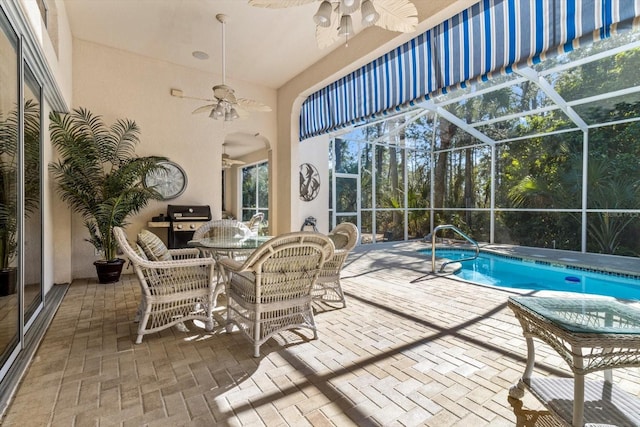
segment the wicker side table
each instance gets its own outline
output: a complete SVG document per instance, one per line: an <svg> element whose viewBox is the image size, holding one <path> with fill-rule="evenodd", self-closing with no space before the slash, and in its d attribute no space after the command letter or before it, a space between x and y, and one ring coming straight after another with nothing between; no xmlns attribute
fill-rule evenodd
<svg viewBox="0 0 640 427"><path fill-rule="evenodd" d="M568 425L603 424L623 426L640 426L640 399L622 390L612 383L612 368L640 366L640 310L615 301L598 299L570 299L527 297L510 297L508 303L522 327L527 345L527 364L521 380L509 390L510 397L523 398L525 388L530 390L549 410ZM567 363L575 378L531 378L535 361L534 337L551 346ZM585 381L585 374L604 370L604 381Z"/></svg>

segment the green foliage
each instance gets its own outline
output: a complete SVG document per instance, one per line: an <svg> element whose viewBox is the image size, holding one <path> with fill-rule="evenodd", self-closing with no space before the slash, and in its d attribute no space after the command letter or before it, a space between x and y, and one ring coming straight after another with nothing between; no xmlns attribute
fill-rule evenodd
<svg viewBox="0 0 640 427"><path fill-rule="evenodd" d="M242 220L247 221L258 212L265 212L266 216L268 213L268 209L269 167L267 161L259 164L241 168L242 178L242 212L241 216ZM265 226L266 220L260 225ZM265 220L268 219L265 215Z"/></svg>
<svg viewBox="0 0 640 427"><path fill-rule="evenodd" d="M161 199L160 193L143 185L144 175L163 168L157 163L168 159L158 156L136 157L135 147L139 141L139 128L134 121L120 119L107 128L100 116L96 116L86 109L80 108L65 116L52 111L50 129L52 143L59 153L59 160L49 164L49 169L57 184L57 192L70 208L81 215L91 238L86 240L103 253L106 260L114 260L117 256L117 245L112 233L113 226L125 226L130 215L137 213L153 199Z"/></svg>
<svg viewBox="0 0 640 427"><path fill-rule="evenodd" d="M19 115L17 109L10 111L4 119L0 114L0 269L7 269L15 257L17 245L16 239L18 208L18 143ZM24 165L25 169L24 194L24 206L27 217L38 208L40 199L40 150L40 105L33 100L26 100L24 107Z"/></svg>
<svg viewBox="0 0 640 427"><path fill-rule="evenodd" d="M377 208L375 220L377 234L402 227L402 219L387 212L409 208L409 235L423 227L430 214L410 209L433 209L435 225L452 223L478 240L489 239L489 208L495 207L495 242L579 250L582 244L583 205L590 210L586 216L587 250L593 252L639 255L640 214L620 211L640 210L640 121L622 122L640 117L640 98L634 88L640 87L640 47L590 61L580 61L569 67L556 66L638 41L638 32L629 32L550 59L543 65L532 67L542 72L539 77L551 86L568 104L556 103L552 92L535 81L509 76L497 76L498 90L491 90L488 84L460 90L469 96L451 93L452 102L444 95L435 100L437 106L495 141L495 146L445 118L445 114L424 112L412 117L413 112L357 129L336 141L336 172L359 173L362 193L362 223L371 229L373 222L369 209ZM585 130L570 119L572 110L588 124ZM342 188L337 190L355 200L355 190ZM396 154L407 149L406 165L403 157ZM338 197L338 207L348 205Z"/></svg>

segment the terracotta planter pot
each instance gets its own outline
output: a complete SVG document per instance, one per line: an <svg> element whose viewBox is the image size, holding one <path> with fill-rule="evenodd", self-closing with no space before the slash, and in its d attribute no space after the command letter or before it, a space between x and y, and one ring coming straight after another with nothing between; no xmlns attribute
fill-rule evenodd
<svg viewBox="0 0 640 427"><path fill-rule="evenodd" d="M118 259L110 261L99 260L94 262L99 281L99 283L103 284L114 283L119 281L125 260L118 258Z"/></svg>

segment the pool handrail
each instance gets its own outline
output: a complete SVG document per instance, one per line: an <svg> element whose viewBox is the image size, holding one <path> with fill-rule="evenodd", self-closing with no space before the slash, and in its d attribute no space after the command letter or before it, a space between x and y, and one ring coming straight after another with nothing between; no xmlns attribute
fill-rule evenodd
<svg viewBox="0 0 640 427"><path fill-rule="evenodd" d="M442 225L436 226L430 234L425 237L427 238L431 235L431 241L432 249L431 253L432 273L436 273L436 265L435 261L436 257L436 238L437 232L444 229L448 229L452 230L461 236L475 247L475 255L472 257L455 260L446 261L441 264L439 272L443 272L446 265L456 262L461 262L465 261L474 260L479 256L479 251L480 251L478 243L467 235L462 231L453 225L449 224Z"/></svg>

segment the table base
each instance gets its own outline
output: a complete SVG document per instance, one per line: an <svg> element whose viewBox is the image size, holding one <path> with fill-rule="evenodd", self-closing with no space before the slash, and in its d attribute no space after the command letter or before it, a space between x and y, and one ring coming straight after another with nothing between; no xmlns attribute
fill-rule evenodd
<svg viewBox="0 0 640 427"><path fill-rule="evenodd" d="M640 426L640 398L626 392L614 384L595 380L585 382L584 415L584 425L629 426ZM519 387L523 384L552 413L568 426L572 425L574 401L574 378L557 378L535 377L520 382ZM510 395L517 394L517 385L510 391Z"/></svg>

